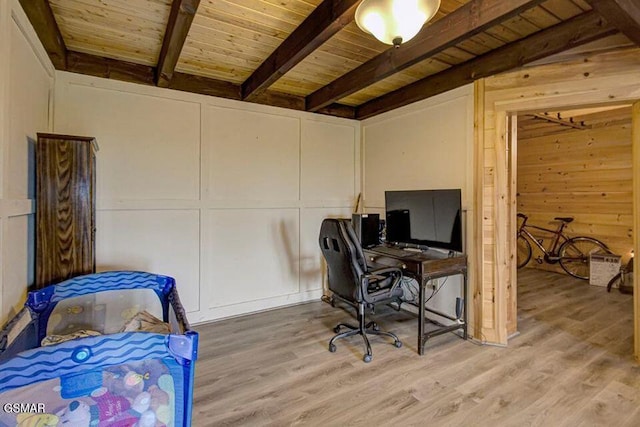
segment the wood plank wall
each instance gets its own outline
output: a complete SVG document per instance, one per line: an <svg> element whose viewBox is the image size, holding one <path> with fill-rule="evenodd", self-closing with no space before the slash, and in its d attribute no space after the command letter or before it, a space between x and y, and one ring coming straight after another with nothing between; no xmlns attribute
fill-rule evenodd
<svg viewBox="0 0 640 427"><path fill-rule="evenodd" d="M482 240L477 242L476 252L482 258L477 261L479 282L473 284L474 308L476 315L482 317L482 336L489 342L507 344L508 337L517 331L517 304L516 273L512 243L516 230L516 201L510 188L513 147L509 143L507 135L507 118L510 113L538 111L558 111L563 109L627 103L640 99L640 49L627 49L614 52L595 54L586 54L572 61L528 67L512 72L481 80L476 83L476 136L479 156L475 161L476 175L482 179L477 188L482 188L482 193L477 202L476 211L482 213L480 229ZM637 243L634 249L639 254Z"/></svg>
<svg viewBox="0 0 640 427"><path fill-rule="evenodd" d="M631 107L627 106L614 125L581 130L556 125L560 132L537 136L529 134L527 138L518 138L517 171L517 210L529 216L528 223L555 229L558 223L552 220L558 216L568 216L576 218L566 229L568 236L587 235L603 241L615 253L623 256L623 263L628 260L633 244L631 120ZM538 248L534 247L533 258L527 266L545 270L563 272L560 266L546 263L539 264L533 260L543 255ZM535 236L543 240L543 244L546 248L553 235L539 231ZM609 111L604 111L601 116L610 116Z"/></svg>

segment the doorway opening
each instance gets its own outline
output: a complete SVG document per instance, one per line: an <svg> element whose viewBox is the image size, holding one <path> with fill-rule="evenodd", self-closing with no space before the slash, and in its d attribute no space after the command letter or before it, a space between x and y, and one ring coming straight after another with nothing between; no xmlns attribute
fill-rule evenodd
<svg viewBox="0 0 640 427"><path fill-rule="evenodd" d="M607 282L632 258L634 219L633 194L632 105L625 104L595 107L519 113L512 127L511 148L512 195L515 199L516 232L525 220L529 235L514 242L517 253L514 259L515 264L526 264L517 270L517 305L522 317L513 320L513 331L526 329L529 316L547 320L563 330L586 340L600 340L602 345L619 354L633 354L633 296L620 294L617 288L607 293ZM585 236L580 242L588 252L605 254L594 241L603 242L613 255L602 259L607 262L587 266L560 262L561 246L565 238ZM562 230L562 238L552 232Z"/></svg>

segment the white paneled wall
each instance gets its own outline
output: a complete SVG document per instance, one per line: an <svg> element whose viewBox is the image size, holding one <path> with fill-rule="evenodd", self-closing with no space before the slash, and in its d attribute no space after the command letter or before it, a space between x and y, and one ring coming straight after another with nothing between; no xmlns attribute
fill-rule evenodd
<svg viewBox="0 0 640 427"><path fill-rule="evenodd" d="M465 229L465 241L471 241L473 234L473 197L474 193L473 168L474 93L471 85L460 88L364 121L362 125L363 138L364 176L363 192L365 209L369 212L380 213L384 219L384 192L388 190L407 190L460 188L462 192L463 218ZM458 294L461 283L459 276L447 280L447 284L430 300L431 307L450 314L455 314L455 298ZM472 245L467 245L468 260L473 263ZM469 281L475 280L470 274Z"/></svg>
<svg viewBox="0 0 640 427"><path fill-rule="evenodd" d="M464 87L367 120L363 121L365 172L365 202L367 207L384 209L384 190L436 189L461 188L464 208L468 208L472 206L473 159L473 86L469 85Z"/></svg>
<svg viewBox="0 0 640 427"><path fill-rule="evenodd" d="M202 167L210 200L227 201L269 201L274 202L298 200L300 165L300 120L295 117L283 116L260 112L250 112L239 109L224 108L207 105L203 117L204 138L207 148L207 164Z"/></svg>
<svg viewBox="0 0 640 427"><path fill-rule="evenodd" d="M98 182L97 264L99 269L141 269L175 277L190 320L197 323L319 298L322 293L322 264L317 239L320 223L327 216L349 216L360 188L360 124L354 121L153 88L60 72L56 76L54 132L96 136L100 149L97 156Z"/></svg>
<svg viewBox="0 0 640 427"><path fill-rule="evenodd" d="M211 309L268 298L299 294L299 210L292 208L287 209L211 209L207 218L211 233L210 241L221 243L220 250L212 250L206 262L211 268L211 282L213 292L207 293L204 303Z"/></svg>
<svg viewBox="0 0 640 427"><path fill-rule="evenodd" d="M111 270L136 269L152 272L165 272L170 269L177 282L181 284L199 283L199 252L200 248L199 225L200 212L196 210L165 210L135 209L133 210L99 210L97 217L96 256L99 270ZM180 297L187 311L198 311L200 295L198 286L185 286L180 288Z"/></svg>
<svg viewBox="0 0 640 427"><path fill-rule="evenodd" d="M200 132L200 103L168 99L161 97L101 88L93 85L67 83L57 84L55 130L59 133L70 131L75 135L100 136L97 142L100 148L97 157L97 191L99 204L111 204L115 201L194 200L199 198Z"/></svg>
<svg viewBox="0 0 640 427"><path fill-rule="evenodd" d="M352 173L353 167L356 163L356 148L354 144L345 143L345 141L355 141L355 128L351 126L311 122L305 122L302 127L301 182L301 199L306 200L349 200L356 191L358 183Z"/></svg>
<svg viewBox="0 0 640 427"><path fill-rule="evenodd" d="M34 239L34 145L37 133L50 131L50 94L53 88L53 68L17 0L0 1L0 57L4 59L0 63L0 255L0 324L4 323L23 305L28 287L33 283Z"/></svg>

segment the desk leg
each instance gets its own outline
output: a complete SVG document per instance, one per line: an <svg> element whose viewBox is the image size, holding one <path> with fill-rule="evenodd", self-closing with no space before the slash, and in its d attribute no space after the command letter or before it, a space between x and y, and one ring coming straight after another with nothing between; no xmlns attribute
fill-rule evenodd
<svg viewBox="0 0 640 427"><path fill-rule="evenodd" d="M420 283L419 292L419 314L418 337L418 351L419 355L423 355L425 343L424 338L425 316L425 304L426 306L425 297L425 289L427 281L426 279L423 279L422 283Z"/></svg>

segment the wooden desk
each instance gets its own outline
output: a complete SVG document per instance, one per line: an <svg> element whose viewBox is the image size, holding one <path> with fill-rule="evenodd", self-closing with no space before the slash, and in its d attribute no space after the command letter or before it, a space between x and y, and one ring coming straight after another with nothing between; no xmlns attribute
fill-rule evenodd
<svg viewBox="0 0 640 427"><path fill-rule="evenodd" d="M446 254L435 250L416 252L403 251L396 254L384 253L384 247L375 247L364 250L367 261L372 267L393 266L401 268L404 274L415 279L419 285L419 300L417 305L419 313L418 342L418 354L423 355L426 341L435 336L454 331L462 330L464 339L468 339L467 322L467 259L465 255L450 257ZM426 307L426 290L427 284L430 280L455 275L463 275L462 304L462 315L459 319ZM446 326L442 325L435 329L425 333L426 311L437 315L455 322L454 324Z"/></svg>

